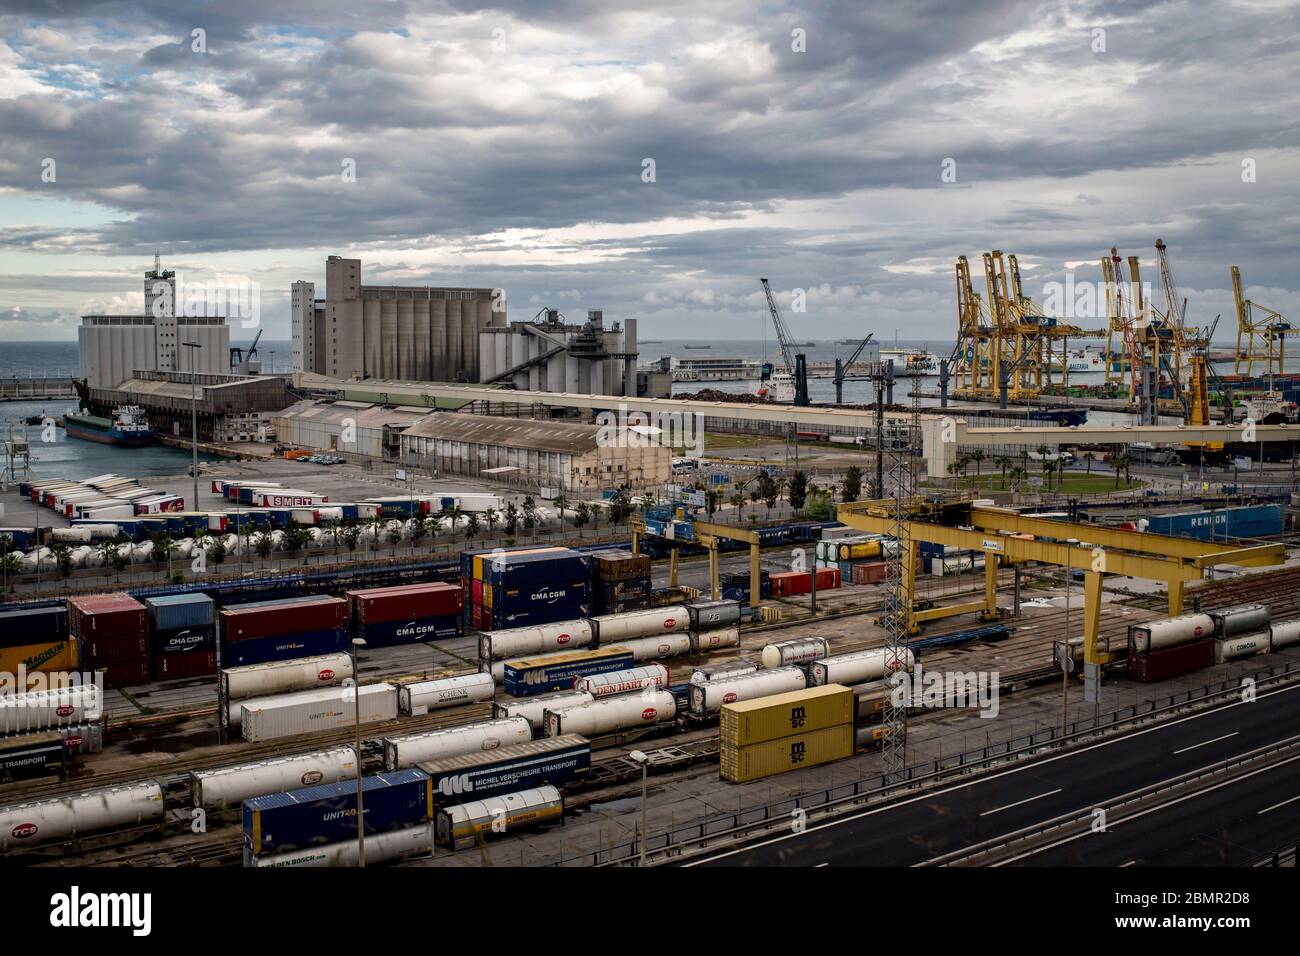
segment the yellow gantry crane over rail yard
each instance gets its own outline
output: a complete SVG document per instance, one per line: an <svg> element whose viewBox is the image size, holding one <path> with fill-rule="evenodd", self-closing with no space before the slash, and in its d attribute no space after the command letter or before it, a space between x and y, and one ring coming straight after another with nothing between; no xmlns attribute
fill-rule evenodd
<svg viewBox="0 0 1300 956"><path fill-rule="evenodd" d="M1263 364L1262 374L1270 375L1283 372L1286 335L1294 331L1286 318L1276 311L1244 298L1239 267L1233 265L1230 270L1237 320L1237 341L1234 370L1236 374L1257 375L1256 364Z"/></svg>

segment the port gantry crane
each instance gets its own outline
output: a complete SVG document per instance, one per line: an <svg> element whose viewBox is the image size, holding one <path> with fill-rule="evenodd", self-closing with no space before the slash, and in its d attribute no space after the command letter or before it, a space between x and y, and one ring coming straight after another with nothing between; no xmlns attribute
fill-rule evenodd
<svg viewBox="0 0 1300 956"><path fill-rule="evenodd" d="M1283 372L1286 335L1293 332L1292 326L1283 315L1244 297L1239 267L1234 265L1230 267L1237 320L1237 341L1234 370L1237 375L1254 375L1256 363L1262 363L1265 375ZM1243 351L1243 337L1246 345Z"/></svg>
<svg viewBox="0 0 1300 956"><path fill-rule="evenodd" d="M866 336L856 346L847 359L836 357L833 381L835 388L835 401L837 405L843 404L843 383L850 376L852 369L868 346L873 340L873 333L868 332ZM878 367L874 369L869 368L866 377L875 381L880 375L882 370Z"/></svg>
<svg viewBox="0 0 1300 956"><path fill-rule="evenodd" d="M767 278L760 278L761 283L787 372L792 376L794 383L794 404L798 407L809 406L808 386L805 354L794 352L794 339L786 325Z"/></svg>

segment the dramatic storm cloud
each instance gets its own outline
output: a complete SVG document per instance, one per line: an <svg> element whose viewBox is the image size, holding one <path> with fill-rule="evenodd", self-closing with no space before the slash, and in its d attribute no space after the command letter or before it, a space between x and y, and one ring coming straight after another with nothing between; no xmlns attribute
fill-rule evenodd
<svg viewBox="0 0 1300 956"><path fill-rule="evenodd" d="M1028 293L1041 300L1046 282L1097 280L1099 257L1111 246L1140 256L1154 283L1154 239L1164 238L1194 325L1222 314L1221 340L1233 324L1228 266L1241 266L1249 295L1300 320L1300 282L1292 265L1298 240L1300 8L1285 2L1072 2L915 0L899 3L698 0L635 5L590 0L350 4L331 2L24 2L0 7L0 338L71 338L80 311L140 308L140 273L157 250L189 280L238 275L260 283L268 336L287 337L287 287L294 278L322 280L325 254L361 256L367 281L502 286L517 320L551 304L575 318L588 308L640 319L643 337L758 337L764 330L760 275L782 293L807 289L808 313L792 316L799 334L826 338L872 329L880 337L950 339L954 325L953 258L968 255L982 288L979 254L993 247L1018 254Z"/></svg>

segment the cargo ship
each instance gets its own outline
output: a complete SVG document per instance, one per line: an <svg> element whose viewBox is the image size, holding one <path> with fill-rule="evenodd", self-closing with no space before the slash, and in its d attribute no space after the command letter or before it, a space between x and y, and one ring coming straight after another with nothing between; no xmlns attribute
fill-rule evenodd
<svg viewBox="0 0 1300 956"><path fill-rule="evenodd" d="M143 409L137 406L124 406L114 410L112 419L91 414L83 409L63 415L63 427L70 437L118 446L139 447L152 445L155 436L147 421Z"/></svg>

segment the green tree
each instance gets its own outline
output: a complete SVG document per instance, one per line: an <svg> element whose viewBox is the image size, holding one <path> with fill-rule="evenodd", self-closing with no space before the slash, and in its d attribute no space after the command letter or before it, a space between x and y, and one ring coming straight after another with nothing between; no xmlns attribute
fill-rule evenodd
<svg viewBox="0 0 1300 956"><path fill-rule="evenodd" d="M366 520L372 537L372 551L377 552L379 548L382 534L386 525L386 520L382 514L382 510L377 510L375 514Z"/></svg>
<svg viewBox="0 0 1300 956"><path fill-rule="evenodd" d="M387 528L386 536L391 548L391 556L395 557L397 546L401 539L402 535L402 530L401 523L397 521L389 521Z"/></svg>
<svg viewBox="0 0 1300 956"><path fill-rule="evenodd" d="M804 509L808 493L808 476L800 470L794 473L790 480L788 498L791 508L797 512Z"/></svg>
<svg viewBox="0 0 1300 956"><path fill-rule="evenodd" d="M340 535L343 545L350 554L355 554L358 547L361 533L361 526L354 522L350 522L341 529Z"/></svg>
<svg viewBox="0 0 1300 956"><path fill-rule="evenodd" d="M256 536L254 542L254 549L258 557L262 559L264 567L271 554L273 547L273 538L269 531L264 529L259 531Z"/></svg>
<svg viewBox="0 0 1300 956"><path fill-rule="evenodd" d="M507 504L505 516L504 527L507 535L513 536L517 534L520 517L518 509L514 502L510 500Z"/></svg>
<svg viewBox="0 0 1300 956"><path fill-rule="evenodd" d="M481 529L480 518L478 514L471 512L466 519L466 534L472 547L474 538L479 534Z"/></svg>
<svg viewBox="0 0 1300 956"><path fill-rule="evenodd" d="M429 526L430 522L428 517L422 514L418 514L411 519L412 550L429 534Z"/></svg>
<svg viewBox="0 0 1300 956"><path fill-rule="evenodd" d="M500 513L494 508L488 507L483 514L483 519L487 526L489 535L490 536L494 535L494 530L496 525L501 519Z"/></svg>
<svg viewBox="0 0 1300 956"><path fill-rule="evenodd" d="M969 453L968 457L975 464L976 470L976 477L980 478L981 464L985 459L986 455L983 449L979 448L975 448Z"/></svg>
<svg viewBox="0 0 1300 956"><path fill-rule="evenodd" d="M993 464L1001 469L1002 484L1005 488L1007 481L1007 472L1012 463L1011 459L1006 456L999 456L993 459Z"/></svg>
<svg viewBox="0 0 1300 956"><path fill-rule="evenodd" d="M847 468L843 482L842 499L846 502L852 502L860 499L862 488L862 469L855 465Z"/></svg>
<svg viewBox="0 0 1300 956"><path fill-rule="evenodd" d="M581 529L588 523L591 513L590 506L584 501L580 500L574 510L574 527Z"/></svg>
<svg viewBox="0 0 1300 956"><path fill-rule="evenodd" d="M731 505L737 509L738 518L743 521L744 515L744 508L746 501L745 495L741 492L736 492L731 495L730 500Z"/></svg>
<svg viewBox="0 0 1300 956"><path fill-rule="evenodd" d="M66 579L70 576L73 569L72 550L68 545L62 542L57 542L51 546L50 550L61 577Z"/></svg>
<svg viewBox="0 0 1300 956"><path fill-rule="evenodd" d="M224 564L228 550L223 540L219 536L214 536L212 542L207 551L207 557L212 560L215 564L220 565Z"/></svg>
<svg viewBox="0 0 1300 956"><path fill-rule="evenodd" d="M568 498L561 492L554 500L554 504L557 509L561 531L565 529L565 511L568 504Z"/></svg>
<svg viewBox="0 0 1300 956"><path fill-rule="evenodd" d="M464 514L458 505L453 504L449 507L443 509L443 515L449 523L451 534L454 538L458 524Z"/></svg>

